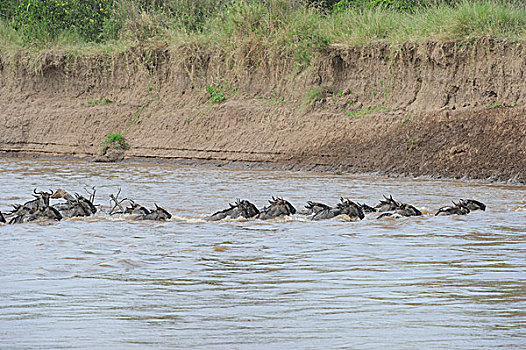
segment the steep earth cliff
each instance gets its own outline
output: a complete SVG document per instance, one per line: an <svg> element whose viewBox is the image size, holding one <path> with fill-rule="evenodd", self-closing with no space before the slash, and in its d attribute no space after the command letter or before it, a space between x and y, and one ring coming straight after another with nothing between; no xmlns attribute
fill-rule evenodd
<svg viewBox="0 0 526 350"><path fill-rule="evenodd" d="M234 162L260 166L359 172L477 178L526 182L526 58L524 45L486 39L469 44L452 42L407 44L398 48L383 44L352 48L334 46L318 52L308 67L302 69L289 59L271 59L254 65L249 54L243 60L233 59L225 52L214 52L198 49L164 47L150 48L137 47L117 55L73 56L50 51L35 62L20 57L0 58L0 152L7 154L27 153L45 155L92 157L99 151L104 136L111 132L123 132L130 147L125 157L220 162Z"/></svg>

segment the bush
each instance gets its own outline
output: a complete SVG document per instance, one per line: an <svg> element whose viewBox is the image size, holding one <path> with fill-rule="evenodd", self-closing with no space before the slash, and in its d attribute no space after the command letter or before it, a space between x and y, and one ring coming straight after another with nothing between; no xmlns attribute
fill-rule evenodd
<svg viewBox="0 0 526 350"><path fill-rule="evenodd" d="M74 31L83 38L89 41L100 41L105 22L111 17L115 5L113 0L93 0L89 1L79 0L2 0L2 4L0 8L2 15L11 25L14 28L22 34L24 40L30 40L35 38L44 40L54 38L64 31Z"/></svg>
<svg viewBox="0 0 526 350"><path fill-rule="evenodd" d="M103 148L108 145L113 144L114 144L114 148L119 149L127 150L128 149L128 145L125 141L124 136L120 133L110 133L106 135L104 140L102 144L102 148Z"/></svg>
<svg viewBox="0 0 526 350"><path fill-rule="evenodd" d="M214 103L218 103L218 104L225 101L226 99L225 97L221 86L216 87L212 87L210 85L206 87L206 91L209 93L210 97L209 96L210 101Z"/></svg>

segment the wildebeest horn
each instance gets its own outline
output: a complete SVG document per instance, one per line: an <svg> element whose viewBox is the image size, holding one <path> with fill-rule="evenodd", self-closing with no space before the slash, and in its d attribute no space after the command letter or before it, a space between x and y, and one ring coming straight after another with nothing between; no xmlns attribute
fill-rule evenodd
<svg viewBox="0 0 526 350"><path fill-rule="evenodd" d="M160 208L155 202L154 204L156 208L156 209L160 209Z"/></svg>

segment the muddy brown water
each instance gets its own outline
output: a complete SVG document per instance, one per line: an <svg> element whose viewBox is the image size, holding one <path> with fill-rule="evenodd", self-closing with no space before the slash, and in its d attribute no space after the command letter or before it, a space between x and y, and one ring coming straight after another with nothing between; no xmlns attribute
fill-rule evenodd
<svg viewBox="0 0 526 350"><path fill-rule="evenodd" d="M0 342L5 349L93 349L98 348L137 349L275 349L279 348L330 349L507 349L526 348L526 213L523 209L526 187L476 182L381 177L146 164L95 164L79 161L68 161L0 158L0 209L31 199L31 189L64 189L82 194L86 186L97 185L97 202L106 208L109 194L122 187L122 194L152 208L154 201L174 214L170 222L136 222L99 213L95 217L58 222L0 226ZM427 214L421 218L375 220L373 215L360 222L327 221L311 222L298 217L265 222L256 220L209 223L201 219L237 198L247 198L261 208L272 195L288 198L298 209L309 199L335 204L341 195L373 205L385 194L392 194L397 199L414 204ZM488 210L461 217L433 217L434 210L459 198L475 198L488 204Z"/></svg>

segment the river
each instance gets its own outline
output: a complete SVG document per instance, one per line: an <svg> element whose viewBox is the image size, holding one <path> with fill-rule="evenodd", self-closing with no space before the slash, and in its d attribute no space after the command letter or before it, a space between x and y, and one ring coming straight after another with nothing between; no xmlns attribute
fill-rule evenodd
<svg viewBox="0 0 526 350"><path fill-rule="evenodd" d="M50 222L0 226L0 348L5 349L344 349L526 349L526 209L526 186L468 181L398 178L357 175L139 163L97 164L73 160L0 158L0 210L7 211L11 204L30 201L33 188L44 190L61 188L86 195L85 187L97 186L96 203L108 208L110 194L118 192L150 208L159 203L174 215L168 222L137 222L124 217L110 217L100 210L94 217ZM414 205L425 213L424 217L376 220L373 214L358 222L334 220L312 222L299 216L269 221L251 220L207 222L202 219L238 198L247 199L262 208L272 196L283 196L299 209L310 199L335 205L341 196L373 205L385 194ZM463 216L432 216L438 208L460 198L474 198L487 204L488 210Z"/></svg>

